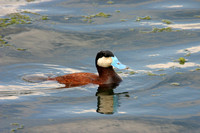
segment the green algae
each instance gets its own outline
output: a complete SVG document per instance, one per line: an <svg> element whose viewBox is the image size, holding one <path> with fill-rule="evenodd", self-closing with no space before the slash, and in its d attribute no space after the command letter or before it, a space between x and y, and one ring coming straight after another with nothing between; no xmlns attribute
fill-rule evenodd
<svg viewBox="0 0 200 133"><path fill-rule="evenodd" d="M99 13L93 15L83 16L81 17L85 18L82 20L85 22L92 23L92 19L98 17L107 18L111 16L111 15L103 12L99 12Z"/></svg>
<svg viewBox="0 0 200 133"><path fill-rule="evenodd" d="M108 14L107 14L103 12L100 12L96 14L95 17L102 17L107 18L112 15Z"/></svg>
<svg viewBox="0 0 200 133"><path fill-rule="evenodd" d="M10 123L10 125L16 127L10 130L10 132L13 132L11 133L16 132L19 130L24 129L24 125L19 123Z"/></svg>
<svg viewBox="0 0 200 133"><path fill-rule="evenodd" d="M30 24L31 23L31 19L28 15L24 15L19 13L12 13L8 15L8 18L0 18L0 27L6 27L10 25L19 24Z"/></svg>
<svg viewBox="0 0 200 133"><path fill-rule="evenodd" d="M130 71L129 74L132 75L136 74L136 72L134 71Z"/></svg>
<svg viewBox="0 0 200 133"><path fill-rule="evenodd" d="M153 19L149 16L146 16L144 17L137 17L136 21L146 20L150 20Z"/></svg>
<svg viewBox="0 0 200 133"><path fill-rule="evenodd" d="M8 27L9 26L13 25L26 24L31 24L32 20L33 22L33 17L32 19L29 15L32 14L35 15L40 15L40 14L28 11L24 11L17 13L13 13L9 14L6 16L4 17L6 18L0 18L0 30L4 28L4 29ZM16 50L20 51L24 51L27 49L21 48L17 48L14 46L10 44L8 44L7 40L6 42L2 34L0 32L0 47L12 47ZM41 16L42 21L43 20L47 20L48 18L48 16ZM34 19L36 20L38 19L36 18ZM28 16L27 14L28 14L29 14Z"/></svg>
<svg viewBox="0 0 200 133"><path fill-rule="evenodd" d="M120 13L122 11L118 10L115 10L116 13Z"/></svg>
<svg viewBox="0 0 200 133"><path fill-rule="evenodd" d="M49 20L48 16L41 16L41 20Z"/></svg>
<svg viewBox="0 0 200 133"><path fill-rule="evenodd" d="M193 17L200 18L200 15L196 15Z"/></svg>
<svg viewBox="0 0 200 133"><path fill-rule="evenodd" d="M171 27L161 28L155 28L155 26L152 30L152 33L163 32L172 32L172 28Z"/></svg>
<svg viewBox="0 0 200 133"><path fill-rule="evenodd" d="M176 72L176 74L180 74L178 75L185 74L182 72Z"/></svg>
<svg viewBox="0 0 200 133"><path fill-rule="evenodd" d="M172 22L170 20L164 19L163 18L162 22L168 24L172 24Z"/></svg>
<svg viewBox="0 0 200 133"><path fill-rule="evenodd" d="M180 57L178 60L179 64L184 65L186 61L187 60L183 57Z"/></svg>
<svg viewBox="0 0 200 133"><path fill-rule="evenodd" d="M108 2L107 0L107 4L114 4L114 1L109 0Z"/></svg>
<svg viewBox="0 0 200 133"><path fill-rule="evenodd" d="M126 22L128 20L124 19L120 19L121 22Z"/></svg>
<svg viewBox="0 0 200 133"><path fill-rule="evenodd" d="M163 73L165 74L156 74L151 72L147 72L147 75L150 76L165 76L167 74Z"/></svg>
<svg viewBox="0 0 200 133"><path fill-rule="evenodd" d="M31 14L35 15L39 15L41 14L33 12L27 11L23 11L20 13Z"/></svg>
<svg viewBox="0 0 200 133"><path fill-rule="evenodd" d="M178 32L181 30L173 30L173 28L169 27L161 28L153 27L151 31L139 31L142 33L154 33L167 32Z"/></svg>

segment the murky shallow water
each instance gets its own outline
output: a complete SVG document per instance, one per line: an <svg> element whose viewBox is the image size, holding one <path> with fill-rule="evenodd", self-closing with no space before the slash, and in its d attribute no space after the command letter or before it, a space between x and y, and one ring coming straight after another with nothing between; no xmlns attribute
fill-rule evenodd
<svg viewBox="0 0 200 133"><path fill-rule="evenodd" d="M200 102L199 98L200 80L199 72L200 63L199 56L200 52L199 37L199 16L199 1L175 1L171 2L165 1L113 1L113 4L108 4L107 1L63 1L65 0L35 3L30 2L26 5L21 1L5 1L5 3L14 2L10 5L22 4L15 9L37 11L42 15L48 15L49 20L43 21L35 19L28 25L13 25L3 29L0 32L8 43L18 48L25 48L25 51L18 51L12 47L0 47L0 119L1 123L0 132L10 132L13 128L17 132L103 132L196 132L200 132L199 117ZM31 83L23 80L24 76L36 75L48 76L63 75L67 73L80 72L96 72L94 61L97 52L103 49L108 49L113 51L120 61L130 67L130 69L121 71L117 70L124 81L117 87L103 92L99 90L97 85L93 85L71 88L63 88L63 86L55 82L48 81L37 83ZM104 12L112 15L108 18L93 18L91 23L83 21L83 15L92 15L100 12ZM153 27L161 28L171 26L174 31L170 32L149 33ZM143 17L148 15L151 16L152 20L146 20L136 21L136 17ZM183 65L175 61L181 57L187 58L187 62ZM170 19L173 23L169 25L163 23L161 19ZM133 70L136 74L131 73ZM19 128L23 125L23 129Z"/></svg>

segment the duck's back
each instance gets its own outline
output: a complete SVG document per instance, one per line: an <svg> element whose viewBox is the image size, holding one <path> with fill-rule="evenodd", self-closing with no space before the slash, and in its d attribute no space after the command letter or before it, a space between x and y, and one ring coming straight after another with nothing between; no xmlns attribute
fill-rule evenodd
<svg viewBox="0 0 200 133"><path fill-rule="evenodd" d="M63 84L65 84L67 86L75 86L84 85L92 83L93 84L98 84L98 75L91 73L72 73L74 74L69 74L61 76L60 76L53 78L49 78L49 80L55 80L60 83Z"/></svg>

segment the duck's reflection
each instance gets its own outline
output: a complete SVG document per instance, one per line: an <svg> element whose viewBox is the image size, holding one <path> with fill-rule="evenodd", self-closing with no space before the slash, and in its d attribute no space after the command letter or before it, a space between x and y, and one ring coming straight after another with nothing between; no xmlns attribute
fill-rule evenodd
<svg viewBox="0 0 200 133"><path fill-rule="evenodd" d="M96 94L97 98L97 112L103 114L115 114L113 113L117 112L117 108L119 107L119 103L120 95L122 94L126 94L124 95L128 96L128 92L120 93L114 93L114 89L119 85L117 84L111 84L107 85L101 85L99 86Z"/></svg>

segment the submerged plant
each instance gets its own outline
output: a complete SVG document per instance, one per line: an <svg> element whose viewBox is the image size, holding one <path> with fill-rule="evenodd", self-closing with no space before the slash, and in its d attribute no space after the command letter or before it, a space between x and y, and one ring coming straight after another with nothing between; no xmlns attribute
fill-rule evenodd
<svg viewBox="0 0 200 133"><path fill-rule="evenodd" d="M165 28L153 28L152 31L153 33L160 32L171 32L172 30L172 28L171 27L167 27Z"/></svg>
<svg viewBox="0 0 200 133"><path fill-rule="evenodd" d="M147 20L151 20L151 17L150 16L146 16L144 17L137 17L136 21Z"/></svg>
<svg viewBox="0 0 200 133"><path fill-rule="evenodd" d="M41 19L44 20L48 20L49 19L48 16L41 16Z"/></svg>
<svg viewBox="0 0 200 133"><path fill-rule="evenodd" d="M170 20L164 19L161 21L167 24L172 24L172 22Z"/></svg>
<svg viewBox="0 0 200 133"><path fill-rule="evenodd" d="M113 4L115 2L110 0L106 2L109 4Z"/></svg>
<svg viewBox="0 0 200 133"><path fill-rule="evenodd" d="M181 57L178 59L179 63L179 64L184 65L186 61L186 59L182 57Z"/></svg>
<svg viewBox="0 0 200 133"><path fill-rule="evenodd" d="M84 18L83 21L91 23L93 18L100 17L107 18L111 16L110 14L107 14L103 12L99 12L99 13L93 15L85 16L81 16Z"/></svg>
<svg viewBox="0 0 200 133"><path fill-rule="evenodd" d="M31 17L28 15L23 15L26 14L40 15L41 14L31 12L29 11L23 11L18 13L13 13L9 14L6 16L4 17L6 18L0 18L0 29L2 28L6 28L11 25L26 24L31 24L32 20L33 21ZM0 47L12 47L17 50L20 51L25 51L26 49L21 48L17 48L14 46L7 43L3 37L1 33L0 34ZM47 20L49 18L46 16L41 16L42 21L43 20Z"/></svg>

